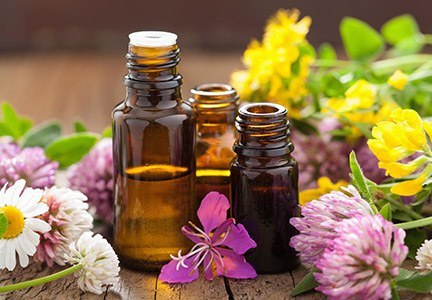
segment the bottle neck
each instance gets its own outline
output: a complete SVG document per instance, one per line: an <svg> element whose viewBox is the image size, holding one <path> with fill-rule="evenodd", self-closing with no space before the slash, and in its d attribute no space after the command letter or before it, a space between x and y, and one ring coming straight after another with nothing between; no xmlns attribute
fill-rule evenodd
<svg viewBox="0 0 432 300"><path fill-rule="evenodd" d="M239 133L239 137L234 146L234 150L237 154L250 157L269 159L272 157L290 157L290 153L294 150L292 142L290 139L289 123L287 119L287 111L283 106L270 103L256 103L245 105L239 109L239 113L236 119L236 127Z"/></svg>
<svg viewBox="0 0 432 300"><path fill-rule="evenodd" d="M188 101L188 102L194 109L196 113L198 126L208 124L217 126L218 124L229 125L234 125L238 104L238 96L235 89L229 85L217 83L212 83L208 84L202 84L197 86L191 90L192 96Z"/></svg>
<svg viewBox="0 0 432 300"><path fill-rule="evenodd" d="M159 47L143 47L129 44L129 51L126 56L127 62L128 73L125 77L124 83L127 90L126 103L132 106L136 106L150 108L164 109L176 106L181 100L181 93L180 89L182 82L182 76L178 73L177 66L180 60L179 56L180 50L177 44L171 46Z"/></svg>

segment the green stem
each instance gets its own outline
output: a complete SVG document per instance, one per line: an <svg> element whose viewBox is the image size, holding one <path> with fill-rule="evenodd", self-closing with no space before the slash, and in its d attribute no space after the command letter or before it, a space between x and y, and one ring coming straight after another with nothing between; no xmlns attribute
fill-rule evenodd
<svg viewBox="0 0 432 300"><path fill-rule="evenodd" d="M342 60L323 59L316 59L313 64L314 67L347 67L353 64L355 64L358 62Z"/></svg>
<svg viewBox="0 0 432 300"><path fill-rule="evenodd" d="M414 55L409 55L392 58L374 62L371 65L371 69L380 74L384 74L392 72L396 69L405 67L421 65L431 60L432 60L432 54L416 54Z"/></svg>
<svg viewBox="0 0 432 300"><path fill-rule="evenodd" d="M417 228L422 227L424 227L432 224L432 217L428 217L420 220L411 221L402 223L395 224L397 227L405 230Z"/></svg>
<svg viewBox="0 0 432 300"><path fill-rule="evenodd" d="M81 264L77 264L66 269L50 275L43 277L14 284L3 286L0 287L0 293L5 293L21 289L23 289L47 283L61 278L72 274L79 270L83 267Z"/></svg>
<svg viewBox="0 0 432 300"><path fill-rule="evenodd" d="M410 216L417 220L423 219L423 216L414 211L407 207L403 204L398 201L391 198L385 198L384 200L390 203L394 207L404 212Z"/></svg>

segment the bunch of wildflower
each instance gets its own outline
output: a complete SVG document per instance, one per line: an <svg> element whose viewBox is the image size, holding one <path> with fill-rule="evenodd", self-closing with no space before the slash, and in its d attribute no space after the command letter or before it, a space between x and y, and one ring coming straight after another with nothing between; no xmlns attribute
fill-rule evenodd
<svg viewBox="0 0 432 300"><path fill-rule="evenodd" d="M368 144L371 150L379 160L379 167L386 170L386 174L398 179L403 179L391 188L392 193L403 196L409 196L417 194L422 188L423 184L432 176L432 151L430 147L430 141L432 138L432 122L427 121L423 121L416 111L408 109L396 109L391 113L388 121L383 121L378 123L373 127L372 134L373 138L369 139ZM407 180L405 177L409 176L414 177Z"/></svg>
<svg viewBox="0 0 432 300"><path fill-rule="evenodd" d="M311 17L305 17L299 20L300 11L296 10L280 10L268 21L262 42L253 39L243 56L243 62L247 69L232 73L231 83L238 91L242 99L250 101L270 101L279 103L289 108L292 117L298 117L301 109L306 105L304 98L308 93L306 86L310 66L314 59L314 52L306 38L311 22Z"/></svg>
<svg viewBox="0 0 432 300"><path fill-rule="evenodd" d="M349 140L354 141L363 135L362 128L368 128L380 121L385 120L390 113L399 106L394 101L390 100L384 100L378 99L376 87L372 84L364 79L360 79L347 89L343 97L334 97L327 100L323 107L322 112L325 113L330 113L344 125L344 128L347 132L347 136Z"/></svg>

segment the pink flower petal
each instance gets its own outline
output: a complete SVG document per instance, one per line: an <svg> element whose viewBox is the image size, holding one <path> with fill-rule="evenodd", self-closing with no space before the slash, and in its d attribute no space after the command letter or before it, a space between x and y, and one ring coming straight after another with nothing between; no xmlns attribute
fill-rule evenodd
<svg viewBox="0 0 432 300"><path fill-rule="evenodd" d="M204 260L203 264L204 276L206 280L210 281L214 279L213 268L213 263L210 264L211 255L208 253ZM206 269L205 269L209 264L211 265Z"/></svg>
<svg viewBox="0 0 432 300"><path fill-rule="evenodd" d="M183 226L181 230L183 234L195 244L203 242L203 240L195 235L193 230L188 226Z"/></svg>
<svg viewBox="0 0 432 300"><path fill-rule="evenodd" d="M224 195L217 192L209 192L202 201L197 213L198 217L200 221L203 226L204 230L207 234L223 223L227 218L227 211L230 206L228 199Z"/></svg>
<svg viewBox="0 0 432 300"><path fill-rule="evenodd" d="M198 269L194 270L191 266L192 261L194 256L186 259L184 264L189 267L187 268L180 266L178 270L176 269L178 262L174 260L172 260L167 264L162 267L159 277L160 280L167 283L188 283L193 281L197 279L199 275Z"/></svg>
<svg viewBox="0 0 432 300"><path fill-rule="evenodd" d="M241 255L236 254L234 251L217 247L217 251L223 256L223 267L217 262L217 273L219 276L222 275L230 278L243 279L249 279L256 278L257 274L253 267L248 263L246 262L245 258Z"/></svg>
<svg viewBox="0 0 432 300"><path fill-rule="evenodd" d="M232 249L236 254L242 255L248 250L257 246L256 242L250 237L245 227L241 224L230 224L229 231L228 235L222 244Z"/></svg>

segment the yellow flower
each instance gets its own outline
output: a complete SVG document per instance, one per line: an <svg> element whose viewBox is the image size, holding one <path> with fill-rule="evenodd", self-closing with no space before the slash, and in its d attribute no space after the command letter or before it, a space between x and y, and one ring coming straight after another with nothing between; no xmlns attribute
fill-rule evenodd
<svg viewBox="0 0 432 300"><path fill-rule="evenodd" d="M427 158L425 156L421 156L408 163L390 162L387 163L383 162L379 162L379 167L386 170L386 175L389 175L394 178L401 178L407 176L411 174L419 168L425 163L427 162Z"/></svg>
<svg viewBox="0 0 432 300"><path fill-rule="evenodd" d="M432 123L427 121L423 121L415 110L396 108L390 115L388 121L378 122L372 130L372 134L373 138L368 140L368 145L371 150L379 160L379 167L386 170L386 174L394 178L402 178L412 174L419 169L424 167L423 171L419 174L415 175L415 179L406 180L398 183L391 188L391 192L403 196L409 196L418 193L422 188L423 183L432 175L432 154L427 137L431 138L432 132ZM405 159L415 153L422 154L415 159L408 162L400 160Z"/></svg>
<svg viewBox="0 0 432 300"><path fill-rule="evenodd" d="M329 109L337 113L348 112L352 112L356 110L362 109L366 109L371 108L374 103L376 95L375 86L365 80L361 79L353 84L345 93L345 98L332 98L328 100L325 106Z"/></svg>
<svg viewBox="0 0 432 300"><path fill-rule="evenodd" d="M318 187L316 188L310 189L300 192L299 197L299 201L300 205L304 205L308 202L319 199L319 197L326 194L331 192L332 191L341 190L339 189L343 186L347 186L348 182L341 180L335 183L332 183L331 180L327 177L322 177L317 180L317 183Z"/></svg>
<svg viewBox="0 0 432 300"><path fill-rule="evenodd" d="M312 48L306 39L311 20L308 16L299 20L300 11L296 10L280 10L271 18L266 26L262 42L253 40L243 54L243 63L248 69L232 73L231 84L236 88L242 99L255 102L268 101L274 102L287 106L291 117L300 117L300 112L307 104L304 98L308 93L306 84L309 73L309 68L313 61L313 54L307 50Z"/></svg>
<svg viewBox="0 0 432 300"><path fill-rule="evenodd" d="M427 177L426 173L422 172L417 178L400 182L393 186L390 190L393 193L402 196L411 196L416 194L421 191L422 187L422 184L426 181Z"/></svg>
<svg viewBox="0 0 432 300"><path fill-rule="evenodd" d="M399 70L396 70L388 80L388 84L394 88L401 91L404 89L408 82L408 75Z"/></svg>

